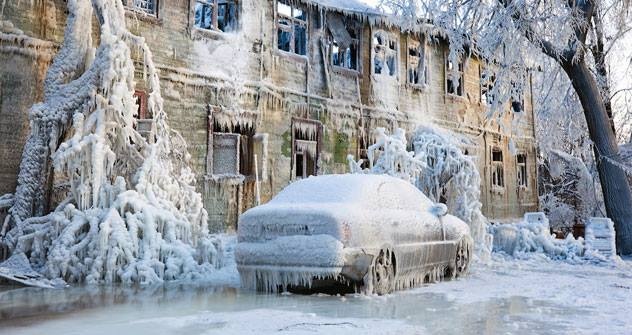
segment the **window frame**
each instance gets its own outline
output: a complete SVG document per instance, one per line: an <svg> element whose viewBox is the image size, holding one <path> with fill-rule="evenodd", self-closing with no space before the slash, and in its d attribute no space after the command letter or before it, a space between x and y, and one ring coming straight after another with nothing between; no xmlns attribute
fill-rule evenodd
<svg viewBox="0 0 632 335"><path fill-rule="evenodd" d="M456 97L466 97L465 84L465 60L462 56L458 61L456 74L457 72L459 76L460 85L455 89L455 92L449 92L449 84L452 80L450 76L451 71L450 66L453 66L452 62L449 58L449 55L446 51L444 58L445 58L444 67L444 74L445 80L444 84L445 88L444 87L445 94ZM460 89L460 94L458 93Z"/></svg>
<svg viewBox="0 0 632 335"><path fill-rule="evenodd" d="M193 28L199 31L206 32L227 33L234 32L239 30L240 12L240 0L225 0L224 3L233 2L235 7L235 24L232 30L223 30L218 28L219 9L220 5L219 0L191 0L192 8L191 12L192 16L191 22ZM203 5L210 6L212 9L210 28L206 28L197 26L195 21L196 15L196 7L198 3Z"/></svg>
<svg viewBox="0 0 632 335"><path fill-rule="evenodd" d="M207 129L207 142L206 175L211 176L216 176L221 178L228 177L226 178L242 177L246 180L250 180L255 178L255 172L254 155L256 154L255 145L258 140L256 138L256 130L255 126L242 128L241 124L228 128L215 123L215 115L222 112L221 107L215 106L209 106L208 112ZM224 136L236 136L239 140L235 143L236 167L236 174L217 174L214 168L215 156L215 135ZM248 153L244 153L242 149L245 142L248 147ZM262 159L264 157L257 157ZM237 130L235 127L239 127ZM248 155L245 157L241 156Z"/></svg>
<svg viewBox="0 0 632 335"><path fill-rule="evenodd" d="M393 36L389 33L383 30L377 30L372 33L371 40L371 75L385 75L391 77L399 78L399 39ZM384 66L377 74L376 67L376 60L379 54L383 54L384 65L388 66L388 62L389 56L392 56L394 63L394 68L391 73L383 73ZM379 43L378 39L378 35L384 39L385 43L383 44ZM391 49L390 42L394 43L394 47ZM388 70L391 70L390 66Z"/></svg>
<svg viewBox="0 0 632 335"><path fill-rule="evenodd" d="M152 2L154 6L153 12L148 11L144 9L141 7L137 6L136 2L137 0L123 0L122 3L125 9L135 13L139 13L145 15L147 15L153 17L158 18L159 12L160 0L138 0L139 1L148 2ZM131 1L131 5L129 4Z"/></svg>
<svg viewBox="0 0 632 335"><path fill-rule="evenodd" d="M505 189L504 166L504 156L503 152L500 148L496 147L492 147L490 156L491 160L491 185L493 189ZM500 160L495 160L494 153L500 153Z"/></svg>
<svg viewBox="0 0 632 335"><path fill-rule="evenodd" d="M297 151L297 141L316 142L316 154L314 160L314 170L312 175L317 176L319 173L318 163L321 154L322 138L323 126L320 121L316 120L293 117L291 123L292 143L291 176L291 180L296 180L308 177L310 174L305 173L307 168L306 163L306 153ZM311 140L309 139L301 139L296 136L297 125L303 123L311 124L317 127L316 138ZM303 176L298 177L296 169L298 168L297 159L298 154L303 155L302 167L303 169Z"/></svg>
<svg viewBox="0 0 632 335"><path fill-rule="evenodd" d="M351 25L345 25L349 33L353 32L355 37L352 36L352 41L351 45L347 47L344 51L346 53L347 48L351 51L352 45L355 49L355 68L343 66L344 65L335 64L334 59L334 47L338 47L338 55L345 54L340 52L341 50L338 45L334 37L330 32L327 33L329 40L330 46L331 46L329 54L330 58L330 64L334 69L338 70L349 71L357 73L360 73L361 63L360 50L362 39L362 29L355 24Z"/></svg>
<svg viewBox="0 0 632 335"><path fill-rule="evenodd" d="M529 184L528 177L528 166L527 153L521 152L516 155L516 176L517 180L516 183L519 188L528 188ZM524 162L520 162L521 155L524 159Z"/></svg>
<svg viewBox="0 0 632 335"><path fill-rule="evenodd" d="M275 27L276 31L274 35L275 40L276 50L283 53L303 58L308 57L309 51L309 12L306 6L286 0L276 0L274 3ZM304 27L305 33L305 54L296 53L296 25ZM284 50L279 47L279 31L290 32L290 41L289 50ZM288 16L279 12L278 8L279 2L289 7L290 7L290 16ZM304 20L294 17L294 10L300 10L304 15ZM280 20L287 20L292 24L289 26L280 24Z"/></svg>
<svg viewBox="0 0 632 335"><path fill-rule="evenodd" d="M428 47L427 38L423 37L419 40L416 40L410 35L407 40L406 77L407 84L413 87L422 88L428 87L430 82L430 51ZM423 82L416 82L411 81L411 70L419 70L419 63L423 60L424 71L423 78ZM417 49L418 55L415 56L410 54L414 46L410 44L417 44ZM416 59L416 65L414 68L413 66L415 62ZM417 76L419 79L420 75L418 72Z"/></svg>

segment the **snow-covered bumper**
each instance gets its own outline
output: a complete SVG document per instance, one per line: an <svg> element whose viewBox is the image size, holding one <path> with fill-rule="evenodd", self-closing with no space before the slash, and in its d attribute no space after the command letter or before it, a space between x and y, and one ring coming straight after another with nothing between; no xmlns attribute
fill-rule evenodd
<svg viewBox="0 0 632 335"><path fill-rule="evenodd" d="M297 286L311 286L313 279L346 277L346 279L360 281L369 269L373 257L359 249L344 248L342 242L329 235L313 235L309 236L299 235L297 236L285 236L264 242L241 242L236 245L235 256L243 287L253 289L276 291L278 287Z"/></svg>

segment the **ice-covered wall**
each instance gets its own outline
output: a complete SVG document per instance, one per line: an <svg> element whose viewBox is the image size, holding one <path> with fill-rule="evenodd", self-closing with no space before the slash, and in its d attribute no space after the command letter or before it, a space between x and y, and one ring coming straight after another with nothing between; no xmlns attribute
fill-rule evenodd
<svg viewBox="0 0 632 335"><path fill-rule="evenodd" d="M190 1L159 1L158 17L135 14L127 10L127 23L131 32L143 36L152 51L163 90L164 105L173 128L180 131L188 146L198 191L202 192L213 230L233 225L238 214L254 204L254 183L250 177L236 184L233 179L219 182L209 174L208 157L212 152L209 148L209 113L222 124L254 123L256 133L268 134L267 178L261 181L261 194L264 202L290 182L293 163L291 126L294 118L318 119L323 125L319 147L320 151L319 173L345 172L347 154L357 155L361 138L366 143L374 140L367 130L382 126L391 129L401 127L411 132L417 123L433 121L442 126L470 136L477 143L471 147L481 174L483 211L492 217L520 216L535 200L535 187L516 193L514 163L510 152L508 135L513 135L517 148L528 152L531 175L535 179L535 151L530 128L532 124L528 105L516 131L492 123L484 124L485 107L480 104L479 63L474 57L466 67L466 98L455 98L445 94L444 53L448 45L440 37L431 45L430 82L426 89L420 90L406 84L407 35L387 21L354 14L349 17L359 21L361 26L359 71L341 71L333 67L327 51L323 54L321 46L329 39L322 9L331 6L308 6L308 47L306 56L293 55L277 50L274 2L261 0L240 1L239 30L229 33L201 30L193 26L194 12ZM29 1L7 2L4 15L28 35L59 44L63 35L65 0L51 0L36 4L37 11L33 11ZM391 80L382 91L380 81L372 76L371 35L376 30L390 31L398 41L399 55L397 80ZM499 145L505 153L508 183L503 194L491 193L486 187L489 183L489 145L500 134ZM137 90L146 90L143 84L142 56L132 51L136 64ZM14 73L12 78L41 84L41 80L26 73ZM13 178L7 178L8 185L0 182L9 192L15 186ZM17 169L16 165L0 171L15 176ZM502 121L510 126L513 116L509 115ZM1 113L13 111L3 103ZM0 51L0 58L14 56ZM16 162L14 154L6 160ZM0 71L9 71L4 66L0 64ZM50 19L36 20L36 15ZM25 143L19 137L15 144Z"/></svg>

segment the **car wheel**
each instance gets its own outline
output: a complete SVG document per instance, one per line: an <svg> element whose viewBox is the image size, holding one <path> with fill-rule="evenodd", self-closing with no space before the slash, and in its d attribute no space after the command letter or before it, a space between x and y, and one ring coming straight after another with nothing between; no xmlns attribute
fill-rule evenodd
<svg viewBox="0 0 632 335"><path fill-rule="evenodd" d="M456 277L460 277L466 274L468 270L471 259L472 251L472 240L469 236L465 236L458 242L457 246L455 264L455 273Z"/></svg>
<svg viewBox="0 0 632 335"><path fill-rule="evenodd" d="M373 293L380 295L388 294L392 292L394 287L395 272L393 259L394 259L392 252L388 249L381 249L372 266L372 275Z"/></svg>

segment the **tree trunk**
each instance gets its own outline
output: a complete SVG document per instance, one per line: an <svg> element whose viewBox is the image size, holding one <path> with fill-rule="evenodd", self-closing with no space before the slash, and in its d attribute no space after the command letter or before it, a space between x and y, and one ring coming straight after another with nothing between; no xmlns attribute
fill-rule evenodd
<svg viewBox="0 0 632 335"><path fill-rule="evenodd" d="M605 205L608 216L614 221L616 232L616 240L618 252L623 255L632 255L632 193L624 170L617 165L620 161L619 152L614 133L601 95L598 86L584 60L575 62L569 61L562 61L562 66L569 77L577 93L583 108L591 139L594 144L597 166L600 178Z"/></svg>

